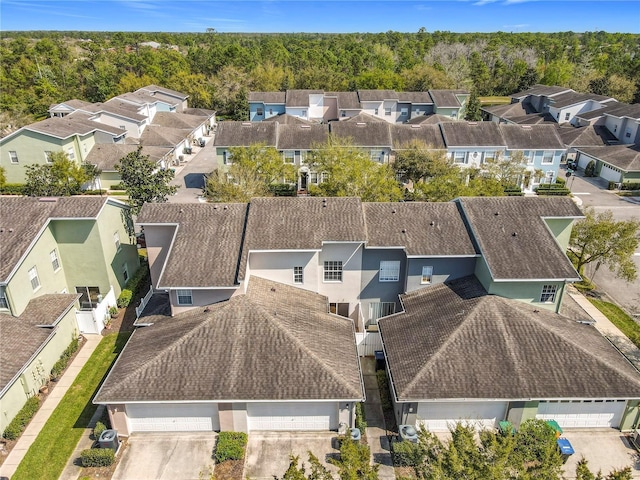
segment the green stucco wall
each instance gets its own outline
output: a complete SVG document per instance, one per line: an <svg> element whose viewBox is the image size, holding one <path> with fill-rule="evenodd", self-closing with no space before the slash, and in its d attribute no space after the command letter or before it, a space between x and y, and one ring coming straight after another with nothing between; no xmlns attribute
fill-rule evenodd
<svg viewBox="0 0 640 480"><path fill-rule="evenodd" d="M55 328L54 333L43 348L29 364L24 371L7 390L0 400L0 432L4 431L9 422L13 419L29 397L33 396L46 381L53 365L60 357L71 341L78 333L76 325L75 311L73 307L61 320Z"/></svg>
<svg viewBox="0 0 640 480"><path fill-rule="evenodd" d="M640 413L640 400L631 400L627 402L627 404L620 425L620 430L624 431L628 431L633 429L637 424L640 419L639 417Z"/></svg>
<svg viewBox="0 0 640 480"><path fill-rule="evenodd" d="M569 242L573 224L573 219L544 219L547 225L555 237L564 252L567 250Z"/></svg>

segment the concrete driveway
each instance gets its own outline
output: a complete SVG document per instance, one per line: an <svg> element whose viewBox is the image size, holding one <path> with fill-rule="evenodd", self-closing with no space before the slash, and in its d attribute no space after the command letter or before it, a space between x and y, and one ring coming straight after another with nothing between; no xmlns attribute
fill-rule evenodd
<svg viewBox="0 0 640 480"><path fill-rule="evenodd" d="M565 479L574 479L577 462L583 457L587 460L590 469L595 475L599 470L605 476L615 469L621 469L628 466L632 467L632 477L640 479L640 457L635 449L631 446L623 433L614 429L564 429L563 437L567 438L571 443L575 451L564 466Z"/></svg>
<svg viewBox="0 0 640 480"><path fill-rule="evenodd" d="M176 479L187 480L198 480L209 477L206 473L210 472L213 465L212 455L217 435L213 432L191 433L166 433L141 433L130 435L127 446L111 480L172 480Z"/></svg>
<svg viewBox="0 0 640 480"><path fill-rule="evenodd" d="M281 477L286 471L290 464L289 455L299 456L301 462L308 466L308 451L312 452L330 472L337 474L337 469L325 461L330 457L338 457L339 451L332 448L332 438L336 437L338 433L324 432L257 432L249 434L245 465L244 476L253 480L273 480L274 476Z"/></svg>
<svg viewBox="0 0 640 480"><path fill-rule="evenodd" d="M196 147L199 150L192 156L188 156L189 158L187 162L176 168L176 173L174 179L169 183L179 187L176 194L167 200L171 203L193 203L198 202L204 186L204 175L211 173L216 167L215 150L213 146L214 137L208 137L206 145L202 148Z"/></svg>

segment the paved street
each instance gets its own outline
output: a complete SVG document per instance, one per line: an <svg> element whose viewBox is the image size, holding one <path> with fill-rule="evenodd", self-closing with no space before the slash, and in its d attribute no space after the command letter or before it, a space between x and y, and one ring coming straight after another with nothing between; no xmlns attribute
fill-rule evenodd
<svg viewBox="0 0 640 480"><path fill-rule="evenodd" d="M606 189L608 182L599 179L583 177L581 171L568 179L567 185L575 196L582 202L582 207L593 207L596 212L611 210L616 220L640 219L640 198L621 197ZM585 273L597 283L598 289L607 293L615 302L640 319L640 277L630 284L618 278L605 266L601 266L594 278L595 265L588 265ZM640 273L640 248L634 257L635 263Z"/></svg>
<svg viewBox="0 0 640 480"><path fill-rule="evenodd" d="M213 146L213 137L208 137L204 148L194 147L194 155L184 155L187 160L183 165L176 167L176 174L174 180L170 183L179 187L177 193L168 200L171 203L195 203L199 202L204 184L204 176L214 170L215 166L215 150Z"/></svg>

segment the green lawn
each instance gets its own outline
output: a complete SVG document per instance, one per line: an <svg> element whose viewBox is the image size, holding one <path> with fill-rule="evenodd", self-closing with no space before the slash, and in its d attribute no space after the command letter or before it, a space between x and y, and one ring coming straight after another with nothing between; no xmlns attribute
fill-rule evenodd
<svg viewBox="0 0 640 480"><path fill-rule="evenodd" d="M511 104L511 98L507 96L483 96L478 98L483 106L500 105L507 104Z"/></svg>
<svg viewBox="0 0 640 480"><path fill-rule="evenodd" d="M109 369L124 346L131 332L109 334L103 338L88 361L51 416L21 462L12 480L58 479L96 409L91 401Z"/></svg>
<svg viewBox="0 0 640 480"><path fill-rule="evenodd" d="M629 338L634 344L640 348L640 326L628 315L616 305L605 301L587 297L591 303L611 321L615 326L621 330L623 334Z"/></svg>

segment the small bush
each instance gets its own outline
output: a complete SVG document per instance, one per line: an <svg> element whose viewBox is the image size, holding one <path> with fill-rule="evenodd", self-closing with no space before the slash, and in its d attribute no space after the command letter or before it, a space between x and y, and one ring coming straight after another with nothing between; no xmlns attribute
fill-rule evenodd
<svg viewBox="0 0 640 480"><path fill-rule="evenodd" d="M585 168L585 176L588 177L593 177L595 176L595 172L596 164L594 160L591 160L587 165Z"/></svg>
<svg viewBox="0 0 640 480"><path fill-rule="evenodd" d="M56 361L51 370L51 374L53 378L58 378L62 372L63 372L67 365L68 359L64 358L61 358L57 361Z"/></svg>
<svg viewBox="0 0 640 480"><path fill-rule="evenodd" d="M132 299L133 294L131 290L125 288L121 292L117 300L117 306L120 308L126 308L130 303Z"/></svg>
<svg viewBox="0 0 640 480"><path fill-rule="evenodd" d="M81 192L79 192L83 195L98 195L103 196L107 194L107 190L102 189L98 190L92 190L84 190Z"/></svg>
<svg viewBox="0 0 640 480"><path fill-rule="evenodd" d="M219 433L215 449L215 457L216 463L221 463L227 460L241 460L244 456L244 450L247 443L247 434L242 432L221 432Z"/></svg>
<svg viewBox="0 0 640 480"><path fill-rule="evenodd" d="M267 188L276 196L292 196L290 197L296 196L296 186L289 184L272 184Z"/></svg>
<svg viewBox="0 0 640 480"><path fill-rule="evenodd" d="M3 437L8 440L14 440L19 437L26 427L29 422L38 410L40 404L40 400L36 395L28 399L23 407L5 429L3 433Z"/></svg>
<svg viewBox="0 0 640 480"><path fill-rule="evenodd" d="M361 432L364 435L367 426L364 408L364 402L356 402L356 418L355 425Z"/></svg>
<svg viewBox="0 0 640 480"><path fill-rule="evenodd" d="M115 454L114 450L110 448L98 448L94 449L86 449L81 452L82 467L99 467L110 466L114 462Z"/></svg>
<svg viewBox="0 0 640 480"><path fill-rule="evenodd" d="M407 441L399 441L392 444L393 450L393 460L394 466L401 467L412 467L418 465L422 459L422 455L418 444Z"/></svg>
<svg viewBox="0 0 640 480"><path fill-rule="evenodd" d="M24 184L6 184L0 188L0 194L7 195L23 195L25 186Z"/></svg>
<svg viewBox="0 0 640 480"><path fill-rule="evenodd" d="M556 184L558 184L564 186L566 185L566 179L561 177L556 177Z"/></svg>
<svg viewBox="0 0 640 480"><path fill-rule="evenodd" d="M111 191L125 191L126 189L126 188L122 182L120 182L118 183L113 185L108 189Z"/></svg>
<svg viewBox="0 0 640 480"><path fill-rule="evenodd" d="M65 350L62 355L62 358L70 359L73 355L78 349L79 345L79 338L75 336L69 345Z"/></svg>
<svg viewBox="0 0 640 480"><path fill-rule="evenodd" d="M550 196L566 196L570 194L570 190L563 185L559 184L542 184L535 188L535 192L539 195Z"/></svg>
<svg viewBox="0 0 640 480"><path fill-rule="evenodd" d="M93 430L93 435L95 439L95 440L99 440L100 436L107 428L105 424L99 421L98 421L95 426Z"/></svg>
<svg viewBox="0 0 640 480"><path fill-rule="evenodd" d="M392 405L390 397L388 380L385 370L377 370L376 373L377 381L381 399L381 405L383 410L390 409L392 408Z"/></svg>

